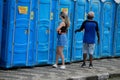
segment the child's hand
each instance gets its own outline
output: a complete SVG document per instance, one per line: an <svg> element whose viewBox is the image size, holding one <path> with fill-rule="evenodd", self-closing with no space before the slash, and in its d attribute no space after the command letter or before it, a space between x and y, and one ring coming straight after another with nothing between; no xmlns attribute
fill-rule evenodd
<svg viewBox="0 0 120 80"><path fill-rule="evenodd" d="M58 30L58 33L61 34L61 30Z"/></svg>

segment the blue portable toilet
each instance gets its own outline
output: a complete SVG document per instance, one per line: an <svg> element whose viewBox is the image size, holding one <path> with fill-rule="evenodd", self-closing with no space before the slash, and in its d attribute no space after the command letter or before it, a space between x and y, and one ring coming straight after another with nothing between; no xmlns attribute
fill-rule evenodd
<svg viewBox="0 0 120 80"><path fill-rule="evenodd" d="M71 11L70 13L71 9L71 0L51 0L53 1L52 4L54 12L53 15L54 13L54 22L55 20L54 25L54 32L53 30L54 34L54 43L52 56L53 56L51 63L51 64L55 63L56 57L56 53L57 39L57 34L56 30L60 22L59 15L61 11L65 11L69 18L70 20L70 15ZM71 48L71 42L72 38L71 33L72 29L70 25L67 36L68 38L68 46L65 47L63 51L65 58L65 62L70 62L70 58ZM61 62L60 58L59 61L60 62Z"/></svg>
<svg viewBox="0 0 120 80"><path fill-rule="evenodd" d="M86 20L86 16L88 11L89 11L89 2L90 4L89 0L76 0L74 6L75 4L74 9L75 10L71 12L74 12L74 21L73 26L74 24L73 28L74 26L73 33L73 37L72 52L72 57L71 61L79 61L83 59L83 56L82 58L83 55L82 50L83 44L82 46L83 42L83 32L79 32L75 34L74 30L75 32L75 30L80 28L82 24L83 21Z"/></svg>
<svg viewBox="0 0 120 80"><path fill-rule="evenodd" d="M100 26L101 28L101 4L100 0L91 0L90 5L90 11L93 11L95 14L94 20L98 22L98 24L99 30L101 34L101 30ZM96 39L96 43L95 47L94 58L100 58L100 49L101 45L97 43L97 37ZM101 37L101 35L100 33L100 37ZM101 40L100 38L100 42L101 42Z"/></svg>
<svg viewBox="0 0 120 80"><path fill-rule="evenodd" d="M115 2L112 0L101 0L101 5L102 3L101 7L102 11L101 9L102 13L101 17L102 15L101 20L101 30L102 30L100 34L102 34L101 38L102 40L101 45L101 49L100 52L101 50L100 55L101 53L100 57L104 58L102 57L112 57L114 55L113 52L113 36L114 30L115 20L114 22L115 18L115 8L116 10Z"/></svg>
<svg viewBox="0 0 120 80"><path fill-rule="evenodd" d="M1 45L2 33L2 19L3 7L3 0L0 0L0 53L1 55ZM1 57L2 56L0 56L0 57Z"/></svg>
<svg viewBox="0 0 120 80"><path fill-rule="evenodd" d="M113 56L119 57L120 55L120 1L115 5L117 5L116 12L116 19L115 30L114 43L114 51L115 55Z"/></svg>
<svg viewBox="0 0 120 80"><path fill-rule="evenodd" d="M50 36L51 32L51 27L50 29L51 23L50 17L51 13L51 0L37 0L36 2L37 6L36 4L37 8L36 13L36 31L35 29L36 33L35 44L36 45L35 49L36 61L36 65L41 65L48 64L49 62L49 58L51 50L50 46L52 46L52 43L50 39L51 39L51 34Z"/></svg>
<svg viewBox="0 0 120 80"><path fill-rule="evenodd" d="M54 37L55 26L55 23L56 15L55 15L57 11L56 10L56 4L57 0L52 0L51 3L51 9L50 18L51 22L50 29L50 45L51 43L50 48L50 49L49 53L50 51L49 60L48 64L53 64L53 58L54 54L53 53L55 48L54 47L54 41L55 43L54 39L55 35Z"/></svg>
<svg viewBox="0 0 120 80"><path fill-rule="evenodd" d="M4 3L4 12L3 16L4 16L3 20L3 24L2 43L2 50L1 57L2 55L0 62L1 65L0 66L6 68L15 67L32 66L33 66L35 62L34 51L34 33L34 24L35 26L34 19L34 9L35 3L34 5L34 0L5 0Z"/></svg>

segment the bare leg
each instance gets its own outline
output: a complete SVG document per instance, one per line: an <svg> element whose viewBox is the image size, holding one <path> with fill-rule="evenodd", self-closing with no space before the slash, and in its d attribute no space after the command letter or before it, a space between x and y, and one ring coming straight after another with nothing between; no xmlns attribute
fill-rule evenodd
<svg viewBox="0 0 120 80"><path fill-rule="evenodd" d="M83 55L83 63L87 62L86 61L87 55L85 52Z"/></svg>
<svg viewBox="0 0 120 80"><path fill-rule="evenodd" d="M63 52L61 55L62 61L62 65L65 65L64 58Z"/></svg>
<svg viewBox="0 0 120 80"><path fill-rule="evenodd" d="M85 61L86 63L87 54L85 52L83 55L83 65L82 63L81 67L85 67L86 65Z"/></svg>
<svg viewBox="0 0 120 80"><path fill-rule="evenodd" d="M59 54L59 47L57 47L56 54L56 64L58 64Z"/></svg>
<svg viewBox="0 0 120 80"><path fill-rule="evenodd" d="M62 60L62 65L65 65L64 59L63 50L64 47L59 47L59 52L61 53L59 53Z"/></svg>
<svg viewBox="0 0 120 80"><path fill-rule="evenodd" d="M93 68L92 59L93 56L91 54L89 55L90 57L90 61L89 68L92 69Z"/></svg>
<svg viewBox="0 0 120 80"><path fill-rule="evenodd" d="M89 57L90 55L90 64L92 64L92 60L94 59L92 59L93 57L90 53Z"/></svg>

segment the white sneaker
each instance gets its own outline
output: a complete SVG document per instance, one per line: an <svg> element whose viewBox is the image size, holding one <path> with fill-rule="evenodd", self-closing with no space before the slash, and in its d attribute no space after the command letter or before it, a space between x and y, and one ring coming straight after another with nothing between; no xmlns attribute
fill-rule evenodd
<svg viewBox="0 0 120 80"><path fill-rule="evenodd" d="M55 65L54 63L53 68L57 68L58 67L56 63Z"/></svg>
<svg viewBox="0 0 120 80"><path fill-rule="evenodd" d="M61 69L66 69L66 66L65 65L61 65L60 68Z"/></svg>

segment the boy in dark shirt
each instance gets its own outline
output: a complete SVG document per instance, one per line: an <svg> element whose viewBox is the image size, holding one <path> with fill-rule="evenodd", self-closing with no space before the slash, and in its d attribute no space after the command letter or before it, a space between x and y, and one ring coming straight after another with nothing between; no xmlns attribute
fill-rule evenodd
<svg viewBox="0 0 120 80"><path fill-rule="evenodd" d="M87 16L87 20L86 20L83 22L81 27L80 28L80 29L75 30L75 34L77 32L83 31L81 30L84 30L83 45L83 65L82 63L81 67L85 67L86 65L85 61L86 61L87 56L87 52L88 54L89 52L90 60L89 68L92 68L93 67L92 60L93 55L95 47L96 33L97 33L98 40L98 44L100 41L99 32L98 23L97 22L93 20L94 16L94 12L90 11Z"/></svg>

